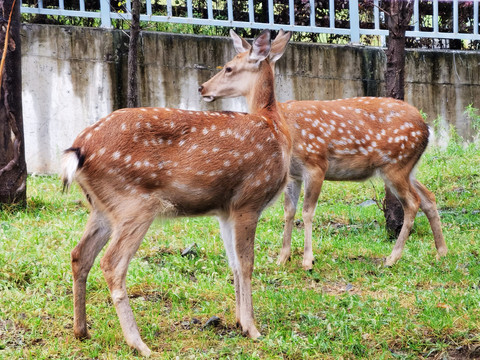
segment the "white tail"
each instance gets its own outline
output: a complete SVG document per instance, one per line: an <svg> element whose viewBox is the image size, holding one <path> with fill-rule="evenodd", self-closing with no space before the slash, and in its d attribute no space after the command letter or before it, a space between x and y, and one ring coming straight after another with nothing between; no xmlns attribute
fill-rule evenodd
<svg viewBox="0 0 480 360"><path fill-rule="evenodd" d="M385 183L401 202L404 212L404 223L392 252L386 259L385 264L390 267L401 257L404 245L409 235L419 207L424 211L430 223L438 255L443 256L448 252L442 232L434 195L422 184L414 178L413 169L427 146L429 131L418 110L404 102L388 98L363 97L359 98L328 101L292 101L278 105L289 125L293 143L291 174L293 180L288 184L285 194L285 224L283 244L278 263L285 263L290 257L292 228L302 182L305 183L303 214L305 233L303 267L311 270L313 261L312 242L312 222L316 205L324 180L343 181L354 181L365 180L373 175L380 175ZM291 37L281 31L272 43L272 54L277 46L281 47L286 38ZM273 69L276 60L276 56L270 55L270 63Z"/></svg>
<svg viewBox="0 0 480 360"><path fill-rule="evenodd" d="M255 233L258 219L263 209L282 191L287 182L291 148L291 141L287 126L277 110L274 91L273 74L267 57L270 52L270 32L264 32L255 40L253 48L238 55L218 74L200 88L205 100L212 100L219 97L247 96L251 113L189 111L164 108L119 109L83 131L65 153L62 173L64 184L68 187L74 177L85 193L91 205L91 212L83 237L71 253L74 301L74 334L81 338L89 337L86 321L85 297L87 276L96 257L111 236L111 241L100 263L117 312L126 342L147 357L151 352L141 339L128 299L125 281L128 265L155 217L216 215L220 223L221 234L234 276L236 303L236 320L246 334L254 339L260 335L254 324L251 291L251 279L253 268Z"/></svg>

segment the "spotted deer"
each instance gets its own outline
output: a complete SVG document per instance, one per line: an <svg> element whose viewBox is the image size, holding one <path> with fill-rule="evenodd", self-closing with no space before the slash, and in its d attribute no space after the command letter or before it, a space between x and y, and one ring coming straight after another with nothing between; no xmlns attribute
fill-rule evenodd
<svg viewBox="0 0 480 360"><path fill-rule="evenodd" d="M363 181L375 175L380 176L402 204L404 212L404 222L391 254L385 259L385 265L390 266L400 259L419 207L424 211L429 221L433 234L438 257L444 256L447 252L434 195L414 177L413 170L428 144L429 130L418 110L405 102L389 98L360 97L356 98L327 101L290 101L278 104L280 110L289 126L293 141L292 160L290 170L291 181L287 186L285 193L285 223L282 247L278 261L279 265L284 263L290 258L292 228L302 183L305 182L303 210L304 230L304 250L303 267L308 270L312 268L314 258L312 248L312 222L316 206L324 180L337 181ZM281 31L272 43L272 49L282 45L284 38L291 36ZM237 36L236 44L242 44L236 51L247 51L250 47L249 43ZM270 63L273 70L276 59L271 59Z"/></svg>
<svg viewBox="0 0 480 360"><path fill-rule="evenodd" d="M216 75L200 88L201 94L206 101L212 101L216 98L246 96L250 113L194 111L165 108L141 108L117 110L81 132L70 148L65 151L62 162L62 176L65 188L75 179L90 202L91 210L83 237L71 253L74 302L74 335L79 338L88 338L85 303L87 277L95 258L111 237L110 242L100 264L111 294L126 342L146 357L152 352L142 340L127 296L126 277L128 266L153 220L158 217L167 218L185 216L215 215L218 219L229 263L233 271L236 302L236 321L246 335L252 338L261 336L254 324L251 282L254 258L254 241L257 223L262 210L281 193L288 180L291 149L291 141L288 127L279 112L275 98L273 73L269 62L277 60L283 53L289 38L285 37L282 46L276 46L276 54L271 51L270 32L264 31L254 41L250 49L237 55Z"/></svg>

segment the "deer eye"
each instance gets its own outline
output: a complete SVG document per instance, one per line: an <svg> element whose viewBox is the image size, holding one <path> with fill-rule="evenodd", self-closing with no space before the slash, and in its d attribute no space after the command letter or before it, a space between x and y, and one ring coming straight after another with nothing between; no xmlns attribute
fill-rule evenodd
<svg viewBox="0 0 480 360"><path fill-rule="evenodd" d="M226 73L231 73L232 72L232 68L230 67L226 67L225 70Z"/></svg>

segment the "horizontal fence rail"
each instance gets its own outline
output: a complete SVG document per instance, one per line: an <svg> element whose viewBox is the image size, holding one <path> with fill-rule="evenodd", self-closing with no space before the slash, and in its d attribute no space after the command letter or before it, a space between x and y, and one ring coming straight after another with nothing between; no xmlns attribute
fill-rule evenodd
<svg viewBox="0 0 480 360"><path fill-rule="evenodd" d="M153 22L164 22L197 25L276 30L348 36L351 43L362 43L362 36L379 36L383 42L388 33L385 24L385 15L379 4L379 0L323 1L328 7L319 8L314 0L264 0L260 2L252 0L237 1L231 0L220 1L210 0L174 0L175 4L170 0L148 0L142 3L143 10L140 16L140 21ZM480 40L478 18L479 0L469 1L454 0L450 1L439 0L429 1L415 0L410 30L405 33L408 38L455 39L473 41ZM100 0L94 1L94 6L90 0L75 0L75 6L66 6L67 0L23 0L21 8L22 13L99 19L99 26L107 28L112 27L112 20L130 20L131 0L120 1ZM451 6L451 16L439 16L439 6ZM234 11L234 5L242 4L243 11ZM421 15L420 6L427 8L426 15ZM120 3L125 10L119 10ZM266 4L266 8L258 7ZM32 5L27 2L35 1ZM449 25L445 31L445 24Z"/></svg>

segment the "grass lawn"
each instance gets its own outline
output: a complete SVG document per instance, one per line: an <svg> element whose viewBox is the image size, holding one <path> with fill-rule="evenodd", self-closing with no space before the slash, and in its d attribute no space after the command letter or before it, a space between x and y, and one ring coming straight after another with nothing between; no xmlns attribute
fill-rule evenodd
<svg viewBox="0 0 480 360"><path fill-rule="evenodd" d="M424 155L416 176L436 194L449 254L436 262L433 238L426 217L419 213L401 260L392 268L382 267L382 260L392 249L393 243L386 239L383 214L377 205L359 206L365 200L383 198L383 184L378 180L361 183L325 183L315 216L313 233L315 262L313 272L302 271L303 231L299 208L297 226L294 230L292 260L285 266L276 266L276 259L281 246L283 219L281 200L265 211L257 229L253 295L256 323L263 337L256 341L245 338L235 326L235 304L232 274L228 266L217 223L214 218L194 218L154 223L131 264L127 280L130 301L144 340L158 359L313 359L413 359L424 358L441 359L480 358L480 148L473 145L466 149L456 146L444 151L431 150ZM61 194L61 183L57 177L30 176L28 180L28 206L26 210L3 208L0 214L0 359L131 359L139 356L125 343L109 293L98 263L100 255L90 273L87 286L87 312L92 340L78 341L73 336L72 279L70 265L70 252L81 237L88 215L84 197L76 186L67 194ZM212 315L222 319L218 326L203 326ZM182 250L194 243L196 254L181 257Z"/></svg>

